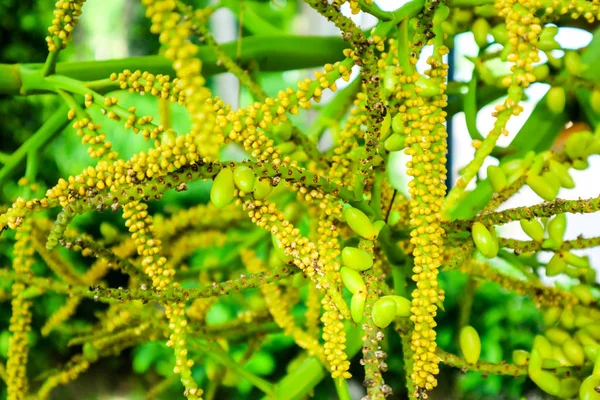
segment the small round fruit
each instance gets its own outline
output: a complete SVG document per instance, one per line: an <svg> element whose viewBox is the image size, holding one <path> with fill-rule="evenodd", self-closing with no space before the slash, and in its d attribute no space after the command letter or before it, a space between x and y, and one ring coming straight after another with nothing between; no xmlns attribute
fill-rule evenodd
<svg viewBox="0 0 600 400"><path fill-rule="evenodd" d="M293 260L293 256L289 255L287 255L283 246L280 241L275 234L272 234L272 243L275 253L282 262L286 264L291 264Z"/></svg>
<svg viewBox="0 0 600 400"><path fill-rule="evenodd" d="M233 201L235 188L233 177L233 174L230 168L223 168L217 175L214 180L210 193L210 197L211 201L216 208L222 209Z"/></svg>
<svg viewBox="0 0 600 400"><path fill-rule="evenodd" d="M393 320L396 314L396 308L397 308L395 300L387 297L382 297L375 302L372 309L372 315L373 323L378 327L382 329L386 328Z"/></svg>
<svg viewBox="0 0 600 400"><path fill-rule="evenodd" d="M530 220L525 219L521 219L520 222L521 227L527 235L531 237L534 241L541 242L544 236L544 228L542 224L538 221L534 219Z"/></svg>
<svg viewBox="0 0 600 400"><path fill-rule="evenodd" d="M481 351L481 343L479 335L475 329L471 326L466 326L461 329L460 335L460 344L461 350L466 361L470 364L475 364L479 359Z"/></svg>
<svg viewBox="0 0 600 400"><path fill-rule="evenodd" d="M390 298L396 302L396 317L407 317L411 315L411 310L412 304L411 300L401 296L397 295L387 295L382 298Z"/></svg>
<svg viewBox="0 0 600 400"><path fill-rule="evenodd" d="M353 231L362 237L366 239L371 240L376 237L375 230L372 223L366 215L361 211L355 208L351 207L344 208L343 214L348 224Z"/></svg>
<svg viewBox="0 0 600 400"><path fill-rule="evenodd" d="M366 291L366 286L364 281L362 277L359 272L350 268L346 267L342 267L340 270L342 281L344 285L350 292L354 294L360 291Z"/></svg>
<svg viewBox="0 0 600 400"><path fill-rule="evenodd" d="M362 271L369 269L373 266L373 258L365 250L353 247L345 247L342 251L342 261L344 266L351 268L355 270Z"/></svg>
<svg viewBox="0 0 600 400"><path fill-rule="evenodd" d="M257 178L255 183L254 190L254 198L258 200L260 200L264 199L270 195L273 189L270 179L263 179Z"/></svg>
<svg viewBox="0 0 600 400"><path fill-rule="evenodd" d="M494 258L497 254L499 249L498 242L486 227L480 222L475 222L472 227L472 236L475 244L478 250L487 258Z"/></svg>
<svg viewBox="0 0 600 400"><path fill-rule="evenodd" d="M583 381L579 389L579 400L600 400L600 376L591 375Z"/></svg>
<svg viewBox="0 0 600 400"><path fill-rule="evenodd" d="M551 373L546 371L541 370L529 375L531 379L541 390L553 396L557 396L560 392L560 380L555 375Z"/></svg>
<svg viewBox="0 0 600 400"><path fill-rule="evenodd" d="M556 115L564 113L566 102L566 95L565 91L563 87L552 87L548 92L546 96L546 103L548 108L552 113Z"/></svg>
<svg viewBox="0 0 600 400"><path fill-rule="evenodd" d="M233 176L236 187L241 191L247 193L251 193L254 189L256 178L253 171L249 167L242 165L236 167Z"/></svg>
<svg viewBox="0 0 600 400"><path fill-rule="evenodd" d="M353 294L351 301L350 312L351 310L351 316L354 322L359 323L361 322L364 316L364 310L366 301L367 293L366 291L361 291Z"/></svg>

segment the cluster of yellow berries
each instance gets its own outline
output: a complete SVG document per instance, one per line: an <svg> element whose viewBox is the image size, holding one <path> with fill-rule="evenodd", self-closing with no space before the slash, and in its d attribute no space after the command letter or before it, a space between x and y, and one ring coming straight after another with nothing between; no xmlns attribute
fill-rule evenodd
<svg viewBox="0 0 600 400"><path fill-rule="evenodd" d="M65 47L72 37L72 33L82 13L82 7L86 0L59 0L55 3L54 18L52 24L48 29L51 36L46 37L46 41L50 52L55 52ZM59 38L58 46L55 42L54 38Z"/></svg>
<svg viewBox="0 0 600 400"><path fill-rule="evenodd" d="M159 74L155 75L148 72L137 70L133 72L129 70L125 70L120 73L114 73L110 75L110 80L118 82L121 89L126 90L132 93L139 93L142 95L147 93L162 99L168 100L173 103L177 102L180 106L186 103L185 97L182 92L179 78L172 79L167 75Z"/></svg>

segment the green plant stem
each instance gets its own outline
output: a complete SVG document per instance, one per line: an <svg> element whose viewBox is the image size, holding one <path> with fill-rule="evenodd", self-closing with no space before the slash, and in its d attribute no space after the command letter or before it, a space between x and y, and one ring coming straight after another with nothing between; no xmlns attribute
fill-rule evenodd
<svg viewBox="0 0 600 400"><path fill-rule="evenodd" d="M342 39L335 37L314 37L282 35L269 35L271 36L249 37L242 39L242 48L238 62L243 66L254 60L263 72L283 71L321 66L327 63L333 63L343 58L342 52L346 47ZM143 56L103 61L64 62L56 64L55 74L83 81L94 81L108 78L111 73L126 70L124 69L147 71L154 74L163 74L175 76L171 61L162 56ZM10 95L44 93L52 92L51 87L44 87L33 90L25 85L24 78L43 80L41 72L44 64L0 64L0 93ZM204 78L228 71L226 67L218 63L218 55L211 46L201 46L196 56L203 62L202 73ZM220 45L223 52L231 58L236 58L238 42L234 41ZM278 57L271 56L276 53Z"/></svg>
<svg viewBox="0 0 600 400"><path fill-rule="evenodd" d="M328 373L317 357L311 356L306 359L295 369L275 385L275 395L277 400L297 400L305 398L313 389ZM347 324L347 334L346 351L348 359L352 359L362 348L361 331L359 327L353 327Z"/></svg>
<svg viewBox="0 0 600 400"><path fill-rule="evenodd" d="M197 341L190 342L190 348L197 350L203 353L207 356L223 366L234 371L242 377L246 379L259 389L269 397L273 397L275 392L275 386L271 383L257 376L245 369L228 355L228 354L222 351L218 351L213 349L214 346L210 346Z"/></svg>
<svg viewBox="0 0 600 400"><path fill-rule="evenodd" d="M474 222L479 221L487 225L501 225L522 219L530 220L535 218L548 217L562 213L592 213L600 210L600 196L582 200L564 200L560 199L550 202L546 202L532 206L519 207L496 212L489 211L468 219L455 221L451 223L444 224L444 229L449 232L467 231Z"/></svg>
<svg viewBox="0 0 600 400"><path fill-rule="evenodd" d="M2 186L16 169L20 166L24 158L31 152L39 152L43 146L51 140L65 128L69 121L67 115L68 107L63 105L46 121L39 130L35 133L13 153L5 160L4 165L0 171L0 186Z"/></svg>
<svg viewBox="0 0 600 400"><path fill-rule="evenodd" d="M255 36L283 35L284 33L280 29L273 25L267 20L263 19L257 11L256 12L252 6L252 2L256 4L259 2L250 1L246 1L242 6L242 2L238 0L221 0L222 5L226 7L235 14L238 19L239 20L243 18L243 22L244 28L251 32Z"/></svg>
<svg viewBox="0 0 600 400"><path fill-rule="evenodd" d="M372 15L382 21L390 21L394 20L396 16L395 16L393 12L385 11L381 10L375 3L367 4L366 0L359 0L359 5L361 10Z"/></svg>
<svg viewBox="0 0 600 400"><path fill-rule="evenodd" d="M445 351L438 347L436 354L441 358L442 363L462 369L464 371L478 371L483 373L501 375L507 375L516 377L518 376L527 375L527 365L521 366L512 364L502 363L496 364L483 361L479 361L475 364L470 364L463 358Z"/></svg>
<svg viewBox="0 0 600 400"><path fill-rule="evenodd" d="M516 253L525 253L543 250L541 243L534 241L527 241L505 238L500 238L500 246L507 248L514 249ZM557 251L564 250L583 249L600 246L600 237L585 238L581 237L573 240L564 241L558 250L547 249L546 251Z"/></svg>
<svg viewBox="0 0 600 400"><path fill-rule="evenodd" d="M52 39L57 50L53 52L49 52L49 53L41 71L41 76L45 77L55 73L56 66L60 52L61 46L61 39L56 36Z"/></svg>
<svg viewBox="0 0 600 400"><path fill-rule="evenodd" d="M348 387L347 382L345 379L340 378L335 382L334 383L337 395L339 400L352 400Z"/></svg>
<svg viewBox="0 0 600 400"><path fill-rule="evenodd" d="M469 325L470 317L472 309L472 305L474 300L477 283L478 282L474 279L470 277L467 280L466 287L464 293L461 297L458 326L458 332L463 327Z"/></svg>

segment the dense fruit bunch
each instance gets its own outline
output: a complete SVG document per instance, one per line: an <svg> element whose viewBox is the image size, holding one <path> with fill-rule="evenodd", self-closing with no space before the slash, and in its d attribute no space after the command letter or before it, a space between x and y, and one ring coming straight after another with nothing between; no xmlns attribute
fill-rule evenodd
<svg viewBox="0 0 600 400"><path fill-rule="evenodd" d="M392 379L386 380L389 359L390 336L400 336L408 397L425 399L437 386L442 364L490 374L528 376L541 391L563 398L600 399L600 312L597 274L588 259L572 251L600 245L600 238L565 239L568 213L591 213L600 210L600 197L584 200L558 200L559 190L574 188L572 170L587 169L589 157L600 154L600 90L592 71L598 59L592 48L555 57L557 27L572 19L591 24L600 16L598 1L511 0L451 2L414 0L392 12L384 12L370 1L349 1L351 11L372 13L380 22L366 34L340 11L345 1L305 0L341 31L344 50L320 57L295 57L296 66L270 65L272 57L256 57L261 67L288 69L324 65L314 75L269 97L243 63L213 39L207 22L218 5L196 10L174 0L142 0L147 15L162 47L145 72L115 61L121 71L84 70L57 64L58 53L68 45L85 1L59 0L47 39L49 55L45 65L0 66L0 72L15 77L5 92L56 94L67 104L3 164L1 183L27 158L26 175L19 180L21 194L0 210L0 229L12 244L12 268L0 268L0 278L12 284L8 355L4 374L9 399L48 398L55 387L75 379L97 361L143 343L161 341L172 349L173 369L188 399L201 399L204 384L234 386L240 376L270 398L305 398L328 372L340 398L350 398L347 382L358 370L369 399L385 398L404 389ZM479 280L490 282L531 300L543 316L543 325L532 342L513 352L511 363L482 362L482 340L468 317ZM57 332L82 349L62 367L45 375L41 384L29 382L27 364L33 300L49 291L66 296L66 303L41 327L42 336ZM88 168L54 182L44 181L34 150L70 121L91 159ZM472 289L461 296L461 320L455 335L462 357L440 349L437 328L446 297L441 278L455 270L467 275ZM275 384L259 377L247 362L274 330L284 332L302 352ZM448 123L460 104L476 151L453 187L448 190ZM480 51L470 83L449 82L448 56L456 35L471 29ZM210 58L237 77L254 100L236 110L211 92L205 78L221 70L201 60ZM535 82L548 82L553 86L508 148L496 146L512 118L521 114L527 89ZM167 191L185 192L194 181L211 181L209 201L185 209L154 211ZM102 126L107 120L144 138L148 148L126 159L118 154ZM143 115L111 93L121 90L157 97L161 115ZM75 328L70 321L85 297L109 305L84 326ZM495 211L525 185L546 201L533 206ZM478 108L501 97L493 112L494 127L485 137L476 130ZM308 130L300 128L297 116L334 91L334 99L319 108L319 117ZM580 104L589 125L574 133L565 129L571 101ZM191 122L188 132L177 132L169 122L169 102L184 108ZM219 324L207 320L210 310L225 302L235 305L239 315ZM406 162L406 188L392 187L389 171L400 153ZM531 241L502 238L495 228L517 220ZM75 228L74 219L93 212L97 221L89 232ZM466 190L490 156L497 160L473 191ZM106 210L121 214L127 233L102 219ZM111 288L106 277L114 269L126 277L127 287ZM511 67L506 76L496 76L488 65L491 60L501 60ZM235 145L243 155L240 160L221 160L223 148ZM542 276L569 278L567 285L543 285ZM519 270L519 278L497 269L498 259ZM302 37L295 52L321 52ZM152 390L153 396L177 383L169 378ZM250 14L249 25L270 27L258 14ZM218 261L207 256L213 247L227 249ZM321 149L316 145L324 135L333 141L331 149ZM547 264L535 257L541 252L553 253ZM233 349L248 344L241 359ZM282 43L288 48L295 38L283 36ZM568 138L555 141L562 131Z"/></svg>

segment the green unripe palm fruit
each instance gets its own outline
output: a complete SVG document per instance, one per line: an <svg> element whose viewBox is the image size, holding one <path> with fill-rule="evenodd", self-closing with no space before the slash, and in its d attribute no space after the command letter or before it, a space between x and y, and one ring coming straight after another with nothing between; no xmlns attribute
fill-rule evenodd
<svg viewBox="0 0 600 400"><path fill-rule="evenodd" d="M402 134L404 133L405 122L403 121L403 117L402 113L397 113L392 119L392 129L395 133Z"/></svg>
<svg viewBox="0 0 600 400"><path fill-rule="evenodd" d="M589 155L589 151L590 145L596 141L592 133L588 131L582 131L575 134L570 135L565 142L564 150L571 160L577 160L575 159L585 158Z"/></svg>
<svg viewBox="0 0 600 400"><path fill-rule="evenodd" d="M548 92L546 96L546 103L548 108L553 114L558 115L563 113L565 109L566 101L566 93L563 87L552 87Z"/></svg>
<svg viewBox="0 0 600 400"><path fill-rule="evenodd" d="M572 161L572 167L577 170L586 170L588 167L589 169L589 162L586 160L577 159Z"/></svg>
<svg viewBox="0 0 600 400"><path fill-rule="evenodd" d="M565 329L570 330L574 328L575 326L575 315L572 309L570 308L565 308L560 318L560 323Z"/></svg>
<svg viewBox="0 0 600 400"><path fill-rule="evenodd" d="M461 351L467 363L471 364L475 364L479 359L481 351L481 343L479 335L475 329L471 326L466 326L461 329L459 339Z"/></svg>
<svg viewBox="0 0 600 400"><path fill-rule="evenodd" d="M275 253L282 262L286 264L291 264L293 260L293 256L289 255L287 255L283 246L280 241L275 234L272 234L272 243Z"/></svg>
<svg viewBox="0 0 600 400"><path fill-rule="evenodd" d="M572 286L570 290L583 304L587 305L592 304L595 300L594 296L591 291L589 287L587 285L579 284L579 285Z"/></svg>
<svg viewBox="0 0 600 400"><path fill-rule="evenodd" d="M570 175L567 167L560 163L554 160L549 160L549 170L555 173L559 177L560 181L562 187L569 189L576 187L574 181Z"/></svg>
<svg viewBox="0 0 600 400"><path fill-rule="evenodd" d="M563 239L566 229L567 225L567 221L566 214L562 213L563 214L558 214L553 218L549 222L547 227L548 231L549 237L557 241L558 242L562 243Z"/></svg>
<svg viewBox="0 0 600 400"><path fill-rule="evenodd" d="M512 354L513 363L520 366L526 365L528 361L530 355L528 351L522 350L514 350Z"/></svg>
<svg viewBox="0 0 600 400"><path fill-rule="evenodd" d="M590 98L590 103L591 107L595 114L600 114L600 90L596 89L594 90L593 90L591 95Z"/></svg>
<svg viewBox="0 0 600 400"><path fill-rule="evenodd" d="M551 183L547 181L544 177L537 175L529 175L526 180L526 182L535 193L543 199L547 201L551 201L555 200L558 193L558 188Z"/></svg>
<svg viewBox="0 0 600 400"><path fill-rule="evenodd" d="M567 251L563 251L562 254L565 261L568 264L578 268L590 268L590 264L588 258L584 256L579 256Z"/></svg>
<svg viewBox="0 0 600 400"><path fill-rule="evenodd" d="M549 75L550 70L548 64L540 64L542 65L538 65L533 68L532 72L536 78L536 81L542 81L546 79Z"/></svg>
<svg viewBox="0 0 600 400"><path fill-rule="evenodd" d="M254 187L254 192L253 194L255 199L260 200L264 199L270 195L273 189L270 179L261 179L257 177Z"/></svg>
<svg viewBox="0 0 600 400"><path fill-rule="evenodd" d="M415 83L416 88L421 90L416 92L422 97L427 98L435 96L440 94L441 90L438 84L432 80L424 77L419 77Z"/></svg>
<svg viewBox="0 0 600 400"><path fill-rule="evenodd" d="M598 346L598 341L597 341L583 329L579 329L574 335L575 339L583 346L584 346L584 352L586 346Z"/></svg>
<svg viewBox="0 0 600 400"><path fill-rule="evenodd" d="M520 225L524 232L536 242L542 242L544 235L544 228L542 224L538 221L534 219L530 220L524 219L520 219Z"/></svg>
<svg viewBox="0 0 600 400"><path fill-rule="evenodd" d="M497 255L499 248L498 241L483 224L479 222L475 222L472 227L472 236L476 246L479 251L487 258L493 258Z"/></svg>
<svg viewBox="0 0 600 400"><path fill-rule="evenodd" d="M576 341L572 339L568 339L562 346L562 350L567 358L573 365L577 366L581 366L585 361L585 354L582 346Z"/></svg>
<svg viewBox="0 0 600 400"><path fill-rule="evenodd" d="M537 371L533 374L530 375L531 380L543 391L553 396L557 396L560 392L560 380L553 374L549 372L541 370L543 371Z"/></svg>
<svg viewBox="0 0 600 400"><path fill-rule="evenodd" d="M536 46L539 49L546 52L552 50L560 49L560 45L558 43L555 39L555 37L558 32L558 28L555 26L545 26L540 35L539 40Z"/></svg>
<svg viewBox="0 0 600 400"><path fill-rule="evenodd" d="M361 322L364 316L364 311L367 295L367 291L363 291L354 293L351 299L351 307L350 305L351 316L354 322L359 323Z"/></svg>
<svg viewBox="0 0 600 400"><path fill-rule="evenodd" d="M340 270L342 281L344 285L350 292L354 294L360 291L366 291L366 286L364 281L360 273L355 270L343 266Z"/></svg>
<svg viewBox="0 0 600 400"><path fill-rule="evenodd" d="M539 354L541 359L547 358L551 358L552 354L552 345L546 337L540 335L536 335L534 339L532 350L532 355L535 349Z"/></svg>
<svg viewBox="0 0 600 400"><path fill-rule="evenodd" d="M566 51L564 58L565 66L567 70L570 74L574 76L578 76L588 68L582 63L580 55L575 51Z"/></svg>
<svg viewBox="0 0 600 400"><path fill-rule="evenodd" d="M600 400L600 390L599 392L600 384L600 376L592 375L583 381L579 389L579 400Z"/></svg>
<svg viewBox="0 0 600 400"><path fill-rule="evenodd" d="M392 118L391 117L391 113L387 113L384 118L381 125L380 132L380 140L385 140L385 138L389 135L391 128L391 122Z"/></svg>
<svg viewBox="0 0 600 400"><path fill-rule="evenodd" d="M294 275L292 282L292 286L296 288L300 288L306 285L306 284L311 281L302 273L298 273Z"/></svg>
<svg viewBox="0 0 600 400"><path fill-rule="evenodd" d="M280 123L274 127L273 132L275 136L283 142L287 142L291 137L293 129L291 123L287 122L283 122L285 123Z"/></svg>
<svg viewBox="0 0 600 400"><path fill-rule="evenodd" d="M544 311L543 316L543 320L545 327L549 327L553 325L559 320L562 310L558 307L549 307Z"/></svg>
<svg viewBox="0 0 600 400"><path fill-rule="evenodd" d="M574 366L571 362L566 356L561 346L554 345L552 348L552 359L559 361L561 366ZM552 367L555 368L557 367Z"/></svg>
<svg viewBox="0 0 600 400"><path fill-rule="evenodd" d="M487 36L490 32L490 25L486 19L482 18L478 18L472 25L471 29L473 33L476 44L481 48L485 47L488 43L487 40Z"/></svg>
<svg viewBox="0 0 600 400"><path fill-rule="evenodd" d="M495 42L503 45L507 43L509 38L507 29L506 24L497 24L491 29L491 33L494 38Z"/></svg>
<svg viewBox="0 0 600 400"><path fill-rule="evenodd" d="M600 354L600 345L587 345L585 346L584 347L584 351L588 360L594 363Z"/></svg>
<svg viewBox="0 0 600 400"><path fill-rule="evenodd" d="M346 207L343 212L346 221L352 230L360 236L366 239L371 240L376 237L375 229L372 224L368 217L361 211L355 208L351 207Z"/></svg>
<svg viewBox="0 0 600 400"><path fill-rule="evenodd" d="M239 190L247 193L251 193L254 189L256 178L253 171L249 167L242 165L236 167L233 174L234 183Z"/></svg>
<svg viewBox="0 0 600 400"><path fill-rule="evenodd" d="M575 377L568 377L560 381L560 391L557 397L564 399L569 399L574 397L578 394L579 388L581 384L581 380Z"/></svg>
<svg viewBox="0 0 600 400"><path fill-rule="evenodd" d="M90 362L94 362L98 360L99 356L99 351L92 343L88 342L83 345L83 347L82 352L85 359Z"/></svg>
<svg viewBox="0 0 600 400"><path fill-rule="evenodd" d="M364 271L371 268L373 265L373 258L365 250L353 247L345 247L342 251L342 259L343 265L352 269L360 271Z"/></svg>
<svg viewBox="0 0 600 400"><path fill-rule="evenodd" d="M542 370L542 357L539 350L534 347L536 346L534 346L531 352L530 358L529 359L528 370L528 374L530 375Z"/></svg>
<svg viewBox="0 0 600 400"><path fill-rule="evenodd" d="M372 319L374 324L378 327L382 329L386 328L393 320L396 315L396 301L388 297L382 297L375 302L372 308Z"/></svg>
<svg viewBox="0 0 600 400"><path fill-rule="evenodd" d="M551 342L556 344L561 345L571 338L568 332L560 328L553 327L548 329L544 333L545 337ZM542 353L545 358L550 358L550 356L546 353Z"/></svg>
<svg viewBox="0 0 600 400"><path fill-rule="evenodd" d="M515 159L503 163L499 166L504 172L507 176L514 174L515 172L523 170L524 166L524 163L522 159Z"/></svg>
<svg viewBox="0 0 600 400"><path fill-rule="evenodd" d="M595 322L597 323L590 324L584 327L585 332L589 334L596 340L600 340L600 322Z"/></svg>
<svg viewBox="0 0 600 400"><path fill-rule="evenodd" d="M492 189L494 193L498 193L505 188L508 184L507 178L504 172L501 167L495 166L488 166L487 171L487 176L490 182Z"/></svg>
<svg viewBox="0 0 600 400"><path fill-rule="evenodd" d="M216 208L221 209L223 208L232 202L234 197L235 188L232 170L229 168L223 168L217 175L214 180L210 193L210 197L211 201Z"/></svg>
<svg viewBox="0 0 600 400"><path fill-rule="evenodd" d="M401 296L397 295L388 295L381 298L390 298L396 302L396 317L407 317L411 315L411 310L412 304L411 300Z"/></svg>
<svg viewBox="0 0 600 400"><path fill-rule="evenodd" d="M389 137L385 140L384 145L385 149L388 151L392 152L399 151L403 149L404 149L405 145L406 136L401 134L395 133Z"/></svg>

